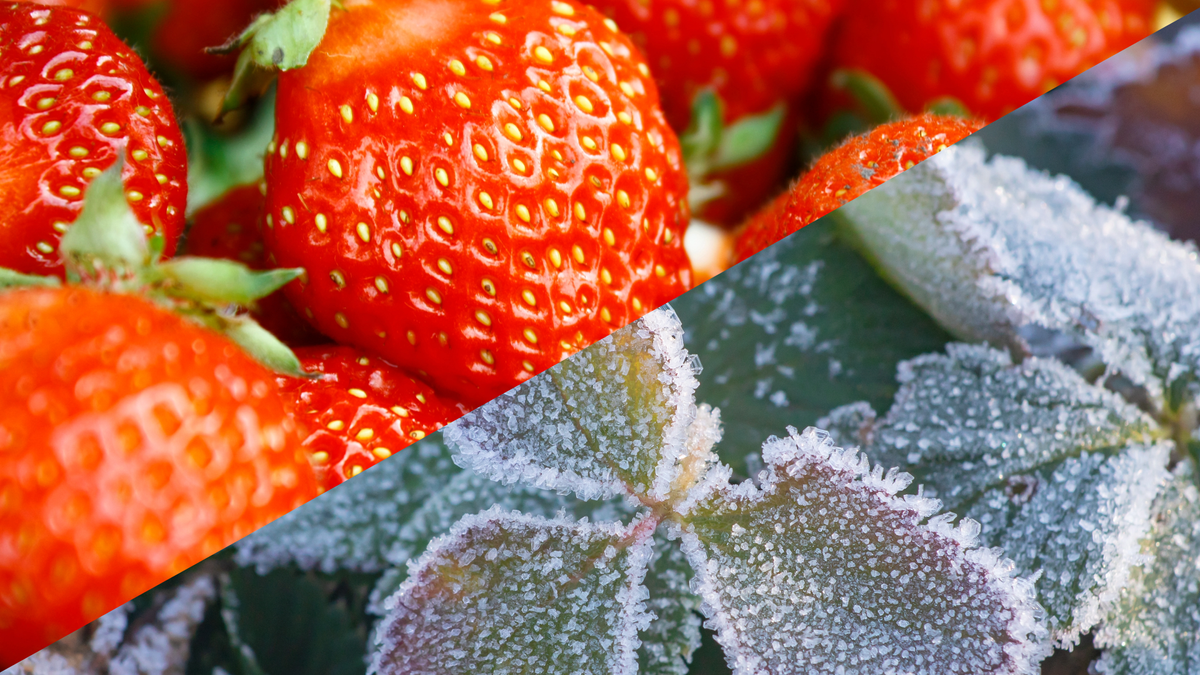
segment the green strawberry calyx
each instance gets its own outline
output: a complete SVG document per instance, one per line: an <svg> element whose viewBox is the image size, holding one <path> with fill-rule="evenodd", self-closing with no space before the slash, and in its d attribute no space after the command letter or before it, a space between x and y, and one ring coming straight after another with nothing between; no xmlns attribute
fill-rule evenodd
<svg viewBox="0 0 1200 675"><path fill-rule="evenodd" d="M191 320L225 335L265 366L286 375L311 378L289 348L239 310L272 293L303 274L303 269L280 269L258 272L234 261L186 256L162 261L164 241L161 235L146 236L152 229L140 223L128 204L121 175L125 160L121 156L115 164L94 178L86 189L82 211L62 237L59 249L65 267L67 284L96 286L108 291L142 296ZM0 289L63 285L57 277L28 275L0 268Z"/></svg>
<svg viewBox="0 0 1200 675"><path fill-rule="evenodd" d="M733 124L725 126L722 101L712 90L706 89L699 92L694 99L689 127L679 136L691 187L688 196L690 207L695 210L703 204L723 195L728 187L715 176L720 173L750 163L769 152L776 142L787 111L786 103L780 102L765 112L741 118Z"/></svg>

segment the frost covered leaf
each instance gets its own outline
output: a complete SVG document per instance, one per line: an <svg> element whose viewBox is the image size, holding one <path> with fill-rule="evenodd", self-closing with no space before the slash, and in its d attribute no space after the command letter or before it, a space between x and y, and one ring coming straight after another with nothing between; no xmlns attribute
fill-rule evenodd
<svg viewBox="0 0 1200 675"><path fill-rule="evenodd" d="M703 364L697 397L723 410L727 434L720 450L722 459L747 476L742 457L759 451L767 437L788 425L806 427L834 407L863 399L882 409L896 391L894 375L897 362L939 349L951 338L914 305L881 280L859 254L838 238L828 218L814 223L672 302L686 329L687 348L700 356Z"/></svg>
<svg viewBox="0 0 1200 675"><path fill-rule="evenodd" d="M1134 573L1134 579L1096 636L1096 645L1104 649L1095 671L1103 675L1193 675L1200 672L1200 493L1197 489L1195 467L1185 460L1155 506L1159 516L1149 550L1154 557L1152 562Z"/></svg>
<svg viewBox="0 0 1200 675"><path fill-rule="evenodd" d="M1031 358L1015 367L1007 354L987 347L951 344L944 355L926 355L900 365L901 388L887 417L877 420L860 406L846 407L829 416L838 442L862 446L865 453L888 466L898 466L913 475L945 508L980 522L985 545L1001 547L1023 575L1042 573L1036 584L1054 640L1068 645L1099 621L1139 560L1138 541L1149 530L1151 502L1165 479L1170 445L1153 440L1162 433L1152 420L1111 392L1089 384L1074 371L1054 360Z"/></svg>
<svg viewBox="0 0 1200 675"><path fill-rule="evenodd" d="M1020 330L1032 326L1068 333L1095 350L1101 360L1159 398L1172 386L1188 386L1194 397L1200 390L1200 294L1184 290L1200 288L1200 264L1195 247L1173 242L1150 227L1096 202L1068 179L1031 171L1020 159L997 157L985 162L981 148L956 145L837 212L891 279L958 337L1029 351Z"/></svg>
<svg viewBox="0 0 1200 675"><path fill-rule="evenodd" d="M645 610L646 588L641 584L652 555L651 534L636 526L632 531L615 524L589 524L561 518L552 520L494 509L459 521L447 536L438 539L414 565L408 579L387 603L389 614L381 623L376 637L380 645L371 669L373 673L416 675L442 673L560 673L614 675L636 672L638 635L651 621Z"/></svg>
<svg viewBox="0 0 1200 675"><path fill-rule="evenodd" d="M382 569L388 565L387 555L409 520L428 499L459 473L438 434L410 447L294 511L238 542L236 559L239 564L257 566L260 572L293 563L304 569L317 569L328 572L340 569L371 572Z"/></svg>
<svg viewBox="0 0 1200 675"><path fill-rule="evenodd" d="M638 675L687 675L692 655L700 645L701 638L699 613L701 600L691 589L692 569L678 545L667 541L659 534L655 535L654 558L644 582L649 592L646 608L657 617L640 635L642 643L638 653Z"/></svg>
<svg viewBox="0 0 1200 675"><path fill-rule="evenodd" d="M680 472L688 427L696 413L694 364L683 346L682 329L673 311L667 306L644 317L446 427L443 432L459 464L506 484L521 481L537 487L575 493L582 499L607 498L621 493L663 500Z"/></svg>
<svg viewBox="0 0 1200 675"><path fill-rule="evenodd" d="M1012 565L992 550L973 548L977 525L968 521L953 529L947 516L921 522L937 508L935 500L895 494L909 484L909 476L871 468L865 457L833 447L823 433L812 429L785 439L771 439L764 447L765 476L759 487L750 482L715 489L685 516L684 548L697 572L697 587L734 673L760 675L881 673L937 674L1036 673L1045 649L1045 633L1029 581L1011 575Z"/></svg>

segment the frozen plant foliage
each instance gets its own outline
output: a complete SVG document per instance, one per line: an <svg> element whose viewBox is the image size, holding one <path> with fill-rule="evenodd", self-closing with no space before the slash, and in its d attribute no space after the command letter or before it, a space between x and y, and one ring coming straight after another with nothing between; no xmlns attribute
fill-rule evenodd
<svg viewBox="0 0 1200 675"><path fill-rule="evenodd" d="M939 507L935 500L895 494L909 485L908 475L872 467L864 455L834 447L823 432L811 430L766 443L763 456L768 472L760 487L748 483L716 489L690 512L683 527L684 549L697 571L697 587L735 673L762 675L825 673L1035 673L1046 642L1031 584L1012 575L1012 565L992 550L974 548L978 524L967 520L954 529L946 516L922 522Z"/></svg>
<svg viewBox="0 0 1200 675"><path fill-rule="evenodd" d="M156 623L142 626L123 645L109 664L108 671L109 675L183 675L187 664L191 637L203 618L207 606L216 597L216 589L211 577L201 575L178 588L159 610Z"/></svg>
<svg viewBox="0 0 1200 675"><path fill-rule="evenodd" d="M1025 576L1040 573L1036 586L1056 642L1070 644L1099 621L1141 558L1137 541L1149 531L1151 502L1165 480L1170 445L1154 440L1165 435L1155 422L1113 393L1087 383L1076 372L1056 361L1031 357L1014 366L1008 354L985 346L950 344L945 355L931 354L903 363L898 370L902 386L889 413L880 420L860 403L834 411L828 420L840 441L860 446L871 456L909 471L930 495L941 499L944 511L957 511L981 523L984 543L1003 549Z"/></svg>
<svg viewBox="0 0 1200 675"><path fill-rule="evenodd" d="M293 563L304 569L377 571L388 566L387 554L396 543L403 528L428 499L460 472L438 436L419 442L334 489L255 532L238 543L236 559L240 565L254 565L263 573L280 566Z"/></svg>
<svg viewBox="0 0 1200 675"><path fill-rule="evenodd" d="M387 603L391 613L380 625L378 639L383 645L371 668L371 673L417 675L428 673L493 673L618 675L637 672L638 633L652 620L645 610L647 590L641 583L651 559L651 529L528 516L496 509L462 519L447 535L436 540L410 571L409 579Z"/></svg>
<svg viewBox="0 0 1200 675"><path fill-rule="evenodd" d="M1160 498L1157 510L1160 516L1147 550L1155 559L1143 569L1135 571L1134 583L1130 584L1096 636L1096 644L1104 650L1095 670L1102 675L1194 675L1200 672L1200 493L1197 489L1194 467L1189 461L1181 464L1171 482Z"/></svg>
<svg viewBox="0 0 1200 675"><path fill-rule="evenodd" d="M651 313L460 419L442 431L460 465L506 483L521 481L537 487L575 493L584 500L630 494L662 501L678 476L688 428L696 414L694 362L683 348L683 331L672 310L666 308Z"/></svg>
<svg viewBox="0 0 1200 675"><path fill-rule="evenodd" d="M1098 204L1070 180L1030 170L1019 158L995 157L986 162L981 148L955 146L839 210L840 216L892 280L954 334L969 341L982 340L1026 351L1019 329L1031 325L1068 333L1095 350L1101 360L1159 398L1174 382L1189 382L1193 398L1200 388L1200 294L1183 290L1200 288L1200 262L1195 247L1170 241L1166 236L1116 210Z"/></svg>
<svg viewBox="0 0 1200 675"><path fill-rule="evenodd" d="M655 534L653 559L645 583L650 594L645 606L656 618L640 636L642 644L639 650L638 675L687 675L692 653L701 645L700 599L691 589L692 570L681 549L667 541L661 534Z"/></svg>
<svg viewBox="0 0 1200 675"><path fill-rule="evenodd" d="M1009 478L1086 451L1119 449L1130 442L1150 440L1158 429L1152 420L1112 392L1091 385L1071 369L1054 360L1030 358L1015 367L1007 353L983 346L950 344L945 355L931 354L902 363L897 372L901 387L887 416L871 425L873 444L863 450L885 465L902 467L952 511L990 487L1004 486Z"/></svg>

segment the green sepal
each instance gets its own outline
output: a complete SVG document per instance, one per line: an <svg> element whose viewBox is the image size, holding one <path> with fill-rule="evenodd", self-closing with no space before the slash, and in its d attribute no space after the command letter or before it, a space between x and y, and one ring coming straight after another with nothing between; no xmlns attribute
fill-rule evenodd
<svg viewBox="0 0 1200 675"><path fill-rule="evenodd" d="M237 37L222 46L209 49L210 53L221 54L241 50L235 70L234 79L223 103L221 115L240 106L250 93L265 86L268 77L276 71L294 69L306 65L309 56L317 47L325 34L332 5L331 0L293 0L276 12L260 15Z"/></svg>
<svg viewBox="0 0 1200 675"><path fill-rule="evenodd" d="M171 283L171 295L206 303L247 305L274 292L304 273L302 268L278 269L261 272L254 271L243 264L230 260L194 257L182 257L163 262L154 268L154 275Z"/></svg>
<svg viewBox="0 0 1200 675"><path fill-rule="evenodd" d="M867 117L867 121L873 126L905 117L906 112L887 86L880 80L866 71L857 69L838 69L830 76L830 83L833 88L847 92L857 102Z"/></svg>
<svg viewBox="0 0 1200 675"><path fill-rule="evenodd" d="M58 278L51 276L30 275L21 273L5 268L0 268L0 289L4 289L34 287L54 287L58 286L62 283Z"/></svg>
<svg viewBox="0 0 1200 675"><path fill-rule="evenodd" d="M693 101L692 112L689 126L679 138L681 147L690 175L699 175L692 172L692 168L703 162L707 168L707 162L717 151L721 144L723 112L721 102L714 92L707 88L698 93Z"/></svg>
<svg viewBox="0 0 1200 675"><path fill-rule="evenodd" d="M957 98L950 96L944 96L931 101L926 107L927 111L938 115L959 117L962 118L971 118L973 115L963 102Z"/></svg>
<svg viewBox="0 0 1200 675"><path fill-rule="evenodd" d="M221 318L222 325L217 329L241 347L260 363L281 374L299 378L314 379L321 376L317 373L309 373L304 370L299 360L291 350L277 338L254 321L245 317Z"/></svg>
<svg viewBox="0 0 1200 675"><path fill-rule="evenodd" d="M143 226L130 208L126 198L121 174L125 163L123 154L115 163L92 180L85 193L83 210L61 239L60 250L65 266L68 280L76 282L83 278L92 276L100 268L120 274L139 269L147 263L150 252Z"/></svg>
<svg viewBox="0 0 1200 675"><path fill-rule="evenodd" d="M710 164L711 170L720 171L734 168L751 162L770 151L777 139L788 107L781 102L766 112L743 118L736 123L724 129L718 146Z"/></svg>

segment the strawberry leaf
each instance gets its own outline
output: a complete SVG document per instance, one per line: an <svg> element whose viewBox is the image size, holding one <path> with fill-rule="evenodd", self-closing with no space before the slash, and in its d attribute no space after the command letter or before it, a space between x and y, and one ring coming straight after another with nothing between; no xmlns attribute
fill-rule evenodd
<svg viewBox="0 0 1200 675"><path fill-rule="evenodd" d="M748 482L733 487L719 478L683 518L683 547L698 574L696 586L705 603L705 610L735 673L840 673L844 672L967 673L1037 673L1046 634L1030 581L1012 576L1012 565L992 551L973 547L978 524L968 521L953 529L946 515L922 523L938 506L929 498L895 495L909 484L909 475L871 467L865 457L833 447L823 433L812 429L798 435L793 428L790 438L768 440L763 449L767 468L758 486Z"/></svg>
<svg viewBox="0 0 1200 675"><path fill-rule="evenodd" d="M727 432L720 448L721 457L744 476L750 475L743 458L757 453L769 435L789 425L808 426L837 406L864 399L883 410L896 392L895 371L899 361L942 348L951 337L875 275L867 263L838 237L829 219L818 221L672 302L686 329L686 347L704 360L697 397L721 408Z"/></svg>
<svg viewBox="0 0 1200 675"><path fill-rule="evenodd" d="M768 152L775 144L788 108L782 102L762 113L742 118L724 129L720 136L720 142L711 158L710 171L720 171L731 169L749 163Z"/></svg>
<svg viewBox="0 0 1200 675"><path fill-rule="evenodd" d="M122 175L124 160L122 156L110 167L92 179L85 192L83 209L61 238L60 252L65 261L68 280L75 281L106 271L120 275L142 268L148 261L150 256L144 224L140 223L127 202Z"/></svg>
<svg viewBox="0 0 1200 675"><path fill-rule="evenodd" d="M1200 671L1200 653L1196 636L1200 633L1200 493L1197 489L1195 464L1186 460L1178 467L1172 480L1155 505L1159 517L1146 550L1154 557L1144 568L1134 572L1132 581L1096 636L1096 644L1104 650L1094 671L1102 675L1183 675Z"/></svg>
<svg viewBox="0 0 1200 675"><path fill-rule="evenodd" d="M646 602L647 609L657 617L639 635L642 644L638 652L638 674L643 675L688 675L693 653L699 648L701 641L701 599L690 589L693 572L679 546L666 540L660 533L656 533L653 557L645 582L650 595Z"/></svg>
<svg viewBox="0 0 1200 675"><path fill-rule="evenodd" d="M1156 441L1165 433L1149 418L1115 394L1090 384L1058 361L1031 358L1014 367L1007 354L985 347L953 344L944 355L924 356L900 365L902 387L887 417L879 420L858 405L831 414L838 442L862 445L865 453L908 471L943 503L942 512L956 511L981 523L984 543L1002 548L1023 575L1041 574L1036 583L1040 601L1047 608L1050 633L1060 645L1069 645L1098 623L1140 559L1137 542L1150 530L1151 503L1166 478L1170 444Z"/></svg>
<svg viewBox="0 0 1200 675"><path fill-rule="evenodd" d="M56 277L24 274L4 268L0 268L0 289L45 286L51 287L60 285L61 281Z"/></svg>
<svg viewBox="0 0 1200 675"><path fill-rule="evenodd" d="M608 498L622 493L656 501L667 498L687 456L687 432L697 413L693 395L696 386L695 365L683 347L682 330L674 312L667 307L646 316L460 419L442 431L459 464L506 484L522 481L531 486L576 494L583 499ZM602 383L598 375L610 373L615 377Z"/></svg>
<svg viewBox="0 0 1200 675"><path fill-rule="evenodd" d="M247 305L272 293L304 273L300 268L271 270L262 272L252 270L243 264L231 260L191 257L182 257L160 263L155 269L158 274L170 281L177 296L208 303Z"/></svg>
<svg viewBox="0 0 1200 675"><path fill-rule="evenodd" d="M390 614L381 622L377 637L380 647L371 670L381 675L480 672L498 673L553 672L605 675L636 674L638 633L652 618L644 609L646 590L641 583L652 555L650 529L638 522L629 529L613 524L590 524L561 518L550 520L495 509L461 520L448 535L438 539L411 569L410 577L387 603Z"/></svg>
<svg viewBox="0 0 1200 675"><path fill-rule="evenodd" d="M222 107L222 113L239 107L250 93L262 84L264 74L301 67L307 64L308 57L318 46L326 31L332 4L330 0L292 0L276 12L261 14L238 36L225 45L209 50L213 53L230 53L240 50L233 81Z"/></svg>
<svg viewBox="0 0 1200 675"><path fill-rule="evenodd" d="M1173 242L1144 223L1133 222L1120 212L1098 205L1067 178L1056 178L1028 169L1021 160L999 157L985 162L981 148L954 146L836 212L880 266L886 275L951 332L968 341L985 340L1026 354L1032 352L1024 333L1033 328L1061 331L1093 349L1102 362L1148 392L1156 408L1165 408L1164 396L1173 385L1186 389L1192 398L1200 394L1200 295L1181 291L1200 287L1200 263L1194 247Z"/></svg>

